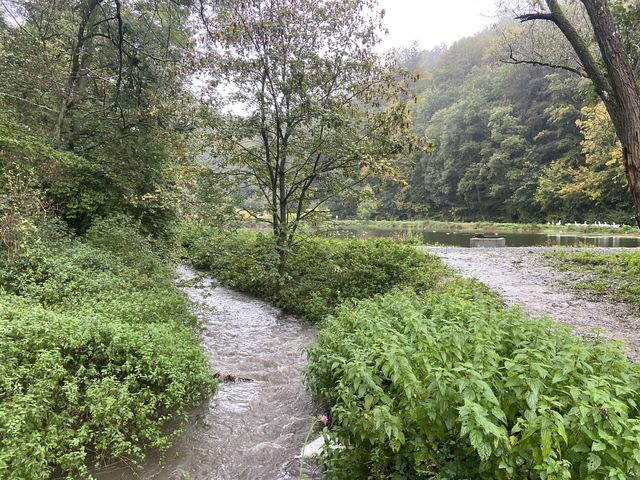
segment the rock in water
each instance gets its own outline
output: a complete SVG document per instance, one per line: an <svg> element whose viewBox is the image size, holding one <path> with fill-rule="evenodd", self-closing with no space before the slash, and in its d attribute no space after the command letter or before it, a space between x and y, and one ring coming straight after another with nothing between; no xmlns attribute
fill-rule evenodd
<svg viewBox="0 0 640 480"><path fill-rule="evenodd" d="M322 436L303 446L301 450L300 457L309 458L316 456L321 452L324 446L324 439Z"/></svg>

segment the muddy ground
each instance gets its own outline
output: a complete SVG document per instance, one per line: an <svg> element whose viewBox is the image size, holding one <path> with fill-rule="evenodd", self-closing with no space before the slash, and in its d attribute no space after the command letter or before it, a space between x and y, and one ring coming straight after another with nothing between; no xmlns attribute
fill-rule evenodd
<svg viewBox="0 0 640 480"><path fill-rule="evenodd" d="M548 315L556 321L570 325L576 334L591 337L597 335L611 339L621 340L625 343L628 357L636 361L640 360L640 317L637 311L627 304L602 300L584 293L571 290L569 285L576 281L576 274L572 272L561 272L554 268L551 260L543 256L543 252L550 248L474 248L424 247L428 251L437 255L451 267L465 276L474 277L501 294L507 305L519 305L532 316ZM602 253L612 253L619 250L609 249L602 249Z"/></svg>

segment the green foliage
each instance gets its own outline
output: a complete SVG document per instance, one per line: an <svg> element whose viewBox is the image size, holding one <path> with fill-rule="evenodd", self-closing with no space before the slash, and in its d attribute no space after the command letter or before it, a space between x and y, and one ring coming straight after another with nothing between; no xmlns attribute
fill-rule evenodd
<svg viewBox="0 0 640 480"><path fill-rule="evenodd" d="M344 305L323 322L318 345L310 348L306 377L311 392L331 405L332 427L328 438L345 447L325 453L326 478L463 479L632 479L640 472L640 366L628 362L615 344L584 341L572 335L567 328L547 320L532 320L516 309L502 309L498 298L467 279L447 283L425 296L395 290L374 299L359 301L355 307Z"/></svg>
<svg viewBox="0 0 640 480"><path fill-rule="evenodd" d="M124 214L136 218L145 232L161 238L169 236L177 202L177 192L175 186L177 171L168 168L166 154L162 147L154 143L149 132L144 135L131 134L126 142L118 142L117 147L103 149L99 155L92 154L84 156L56 148L40 136L33 133L27 126L17 124L0 116L0 166L3 172L0 176L0 213L3 224L8 227L7 217L24 219L39 213L55 213L77 231L84 233L90 226L93 219L102 216Z"/></svg>
<svg viewBox="0 0 640 480"><path fill-rule="evenodd" d="M482 32L457 42L443 50L439 48L429 52L405 52L398 57L407 67L420 69L421 81L415 85L417 97L413 117L415 131L426 135L433 144L433 151L414 155L415 167L408 179L408 186L384 185L384 190L375 196L378 204L373 212L367 211L367 218L434 218L446 220L517 222L575 221L631 223L633 211L622 169L619 149L611 146L615 135L604 109L592 106L596 97L580 80L563 72L538 67L506 65L497 61L505 43L514 32L526 36L522 28L503 20L496 30ZM630 7L621 10L635 12L627 18L627 32L637 24L637 9ZM432 57L434 61L424 64L415 61L422 56ZM354 218L356 209L346 214ZM617 20L623 23L624 14Z"/></svg>
<svg viewBox="0 0 640 480"><path fill-rule="evenodd" d="M158 237L168 236L176 208L176 165L183 160L189 149L186 134L193 122L191 97L184 84L190 70L184 63L189 57L188 2L107 2L88 0L72 2L9 0L5 7L20 19L20 25L0 29L0 162L7 172L34 167L30 185L44 193L45 206L50 211L54 210L77 232L84 233L94 217L120 213L139 219L146 232Z"/></svg>
<svg viewBox="0 0 640 480"><path fill-rule="evenodd" d="M640 308L640 252L628 252L605 254L593 252L575 252L560 250L548 254L557 264L559 268L576 272L576 281L570 285L588 292L600 295L605 295L608 299L625 301L630 303L637 308Z"/></svg>
<svg viewBox="0 0 640 480"><path fill-rule="evenodd" d="M73 153L59 150L53 147L40 137L33 134L25 125L19 125L0 116L0 165L4 174L0 177L0 194L5 196L5 201L0 206L7 216L11 211L24 217L37 211L56 210L65 220L74 225L86 225L90 217L109 210L110 205L114 203L113 193L104 189L104 178L99 169L89 161Z"/></svg>
<svg viewBox="0 0 640 480"><path fill-rule="evenodd" d="M582 118L576 122L583 137L580 143L584 157L577 160L565 158L556 160L546 167L539 179L539 184L536 194L536 198L543 208L558 218L574 215L576 211L592 211L591 217L597 213L604 215L610 221L631 223L630 214L632 204L624 171L621 145L617 139L610 118L603 104L600 103L592 107L583 107Z"/></svg>
<svg viewBox="0 0 640 480"><path fill-rule="evenodd" d="M184 229L182 241L189 262L199 268L209 269L224 284L259 296L290 312L299 314L312 321L317 321L333 311L337 305L349 299L361 299L385 292L398 285L419 291L430 289L446 271L443 264L435 257L416 250L413 246L399 244L387 239L357 240L340 240L314 237L296 239L288 255L284 277L278 274L278 256L273 237L242 230L234 233L218 232L203 227L191 226Z"/></svg>
<svg viewBox="0 0 640 480"><path fill-rule="evenodd" d="M71 475L88 476L88 466L123 456L139 462L146 447L167 448L189 405L196 404L215 387L210 366L198 344L194 318L188 311L187 298L173 286L171 270L157 261L148 242L122 220L97 221L82 243L55 223L44 224L13 263L0 258L0 449L0 477L9 479L48 478L59 469ZM178 420L171 429L167 427L169 420Z"/></svg>
<svg viewBox="0 0 640 480"><path fill-rule="evenodd" d="M246 111L241 115L216 113L207 125L212 137L214 169L233 176L255 194L254 205L243 203L243 208L256 216L261 212L269 212L262 219L271 223L279 246L279 271L283 269L288 251L300 226L321 212L327 202L363 183L371 175L394 176L402 163L399 154L417 148L421 142L410 129L410 109L406 101L405 76L382 59L373 49L378 43L383 13L378 12L376 0L350 0L319 2L312 0L281 0L267 3L220 1L215 8L200 14L207 30L208 53L207 66L215 76L232 87L227 94L221 95L217 84L213 83L210 88L229 107L243 103Z"/></svg>

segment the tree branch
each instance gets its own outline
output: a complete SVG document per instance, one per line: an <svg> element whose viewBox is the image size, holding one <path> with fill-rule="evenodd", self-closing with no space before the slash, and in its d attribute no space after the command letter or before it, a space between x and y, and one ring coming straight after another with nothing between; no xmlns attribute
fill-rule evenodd
<svg viewBox="0 0 640 480"><path fill-rule="evenodd" d="M551 14L539 13L531 13L529 14L525 14L517 16L516 15L516 19L523 23L529 21L539 20L550 21L557 24L557 20L555 16Z"/></svg>
<svg viewBox="0 0 640 480"><path fill-rule="evenodd" d="M509 45L510 52L509 56L509 60L499 60L503 63L516 65L521 64L525 64L535 66L540 66L547 67L555 69L559 69L567 71L577 75L583 78L588 78L588 76L585 72L569 66L567 65L555 64L547 62L543 62L534 60L523 60L515 58L512 46Z"/></svg>
<svg viewBox="0 0 640 480"><path fill-rule="evenodd" d="M0 95L24 102L51 112L55 112L57 111L47 106L19 97L8 93L2 92L0 92Z"/></svg>

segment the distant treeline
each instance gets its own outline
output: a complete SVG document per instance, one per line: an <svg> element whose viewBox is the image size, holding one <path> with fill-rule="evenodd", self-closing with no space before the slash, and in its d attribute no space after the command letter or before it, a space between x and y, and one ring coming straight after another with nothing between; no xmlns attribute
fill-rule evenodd
<svg viewBox="0 0 640 480"><path fill-rule="evenodd" d="M561 70L525 65L511 65L500 60L500 52L505 49L504 30L517 27L504 23L496 28L456 42L451 47L422 51L412 48L398 54L400 63L409 70L420 73L415 88L414 124L417 132L426 135L433 145L433 152L417 154L405 186L392 182L365 186L358 202L343 214L366 219L427 217L448 220L484 220L518 222L573 221L615 221L619 223L633 223L632 204L622 167L620 147L605 109L597 100L589 82Z"/></svg>

